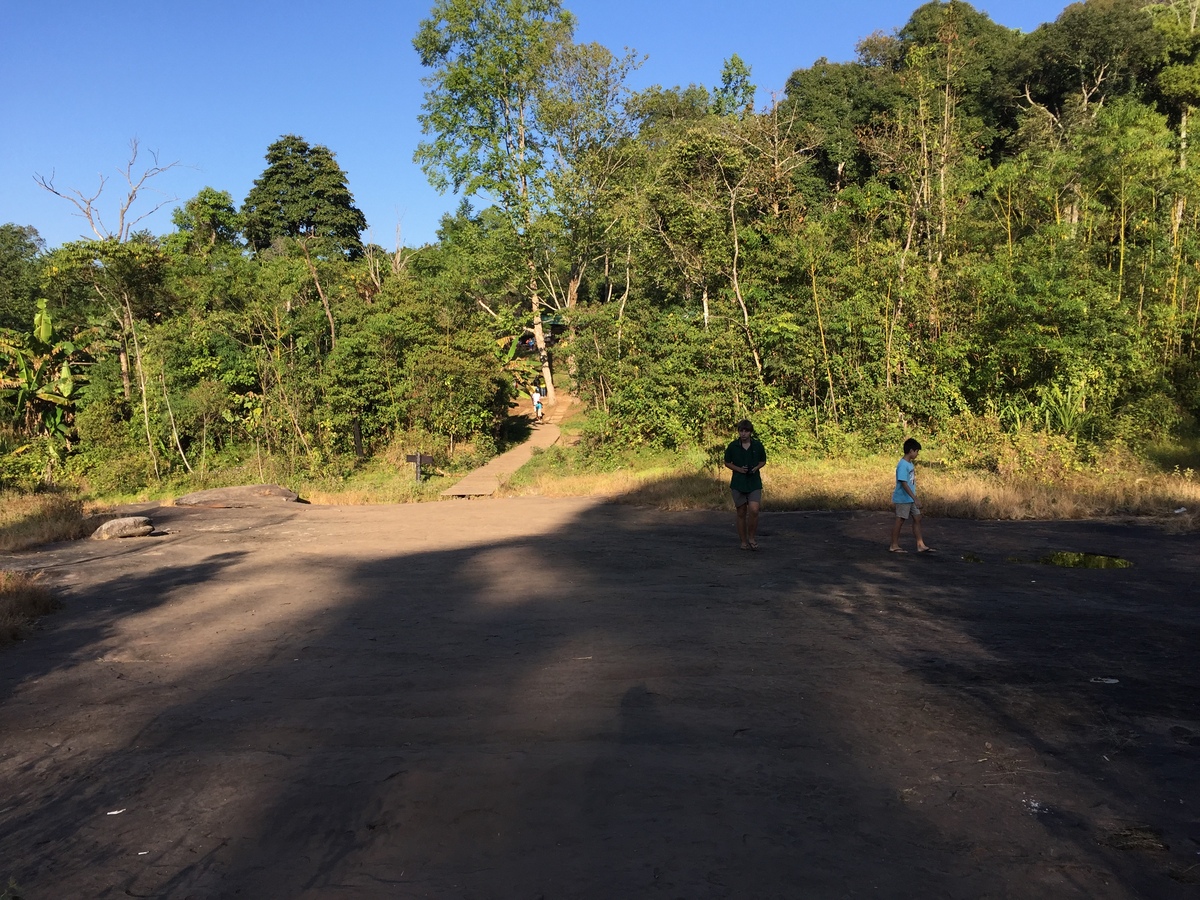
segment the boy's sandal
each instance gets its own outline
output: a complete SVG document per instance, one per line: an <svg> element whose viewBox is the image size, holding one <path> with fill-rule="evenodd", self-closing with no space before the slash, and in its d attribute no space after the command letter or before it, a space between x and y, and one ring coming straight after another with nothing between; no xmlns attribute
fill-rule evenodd
<svg viewBox="0 0 1200 900"><path fill-rule="evenodd" d="M908 551L902 548L889 548L888 552L893 553L907 553Z"/></svg>
<svg viewBox="0 0 1200 900"><path fill-rule="evenodd" d="M934 554L938 552L933 548L926 548L924 549L919 549L917 553L930 554Z"/></svg>

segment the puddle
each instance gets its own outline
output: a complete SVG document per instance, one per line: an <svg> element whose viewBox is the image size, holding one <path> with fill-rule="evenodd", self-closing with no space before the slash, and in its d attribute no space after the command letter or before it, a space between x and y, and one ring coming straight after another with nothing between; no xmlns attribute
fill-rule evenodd
<svg viewBox="0 0 1200 900"><path fill-rule="evenodd" d="M1100 569L1119 568L1127 568L1133 565L1130 561L1119 557L1097 554L1063 551L1059 551L1039 558L1039 562L1046 565L1053 565L1063 567Z"/></svg>
<svg viewBox="0 0 1200 900"><path fill-rule="evenodd" d="M980 557L972 553L968 552L962 555L962 559L967 562L972 563L982 563L983 561Z"/></svg>

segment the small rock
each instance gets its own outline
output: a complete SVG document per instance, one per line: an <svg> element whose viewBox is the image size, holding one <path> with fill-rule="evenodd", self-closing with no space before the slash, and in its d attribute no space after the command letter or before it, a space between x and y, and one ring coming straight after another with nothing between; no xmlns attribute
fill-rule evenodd
<svg viewBox="0 0 1200 900"><path fill-rule="evenodd" d="M92 535L92 539L103 540L117 538L146 536L153 532L153 526L150 519L145 516L133 516L109 520L101 525Z"/></svg>

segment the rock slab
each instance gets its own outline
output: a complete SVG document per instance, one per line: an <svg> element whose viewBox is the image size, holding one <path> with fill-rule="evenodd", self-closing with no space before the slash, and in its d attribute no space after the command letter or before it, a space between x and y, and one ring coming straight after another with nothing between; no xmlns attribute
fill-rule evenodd
<svg viewBox="0 0 1200 900"><path fill-rule="evenodd" d="M147 536L153 532L153 526L150 519L145 516L131 516L109 520L98 527L91 537L96 540L107 540L117 538Z"/></svg>
<svg viewBox="0 0 1200 900"><path fill-rule="evenodd" d="M299 496L294 492L275 484L260 484L211 489L192 493L175 500L175 505L182 507L226 508L256 508L281 502L297 502Z"/></svg>

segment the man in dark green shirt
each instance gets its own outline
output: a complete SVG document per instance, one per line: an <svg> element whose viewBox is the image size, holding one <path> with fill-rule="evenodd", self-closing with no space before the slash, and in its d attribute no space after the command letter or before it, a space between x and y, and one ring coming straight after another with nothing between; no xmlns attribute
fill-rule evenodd
<svg viewBox="0 0 1200 900"><path fill-rule="evenodd" d="M725 466L732 471L731 491L737 512L737 527L742 549L756 551L758 547L756 536L762 491L762 481L760 471L767 461L765 448L753 435L753 428L750 420L743 420L736 425L739 437L726 448L724 459Z"/></svg>

